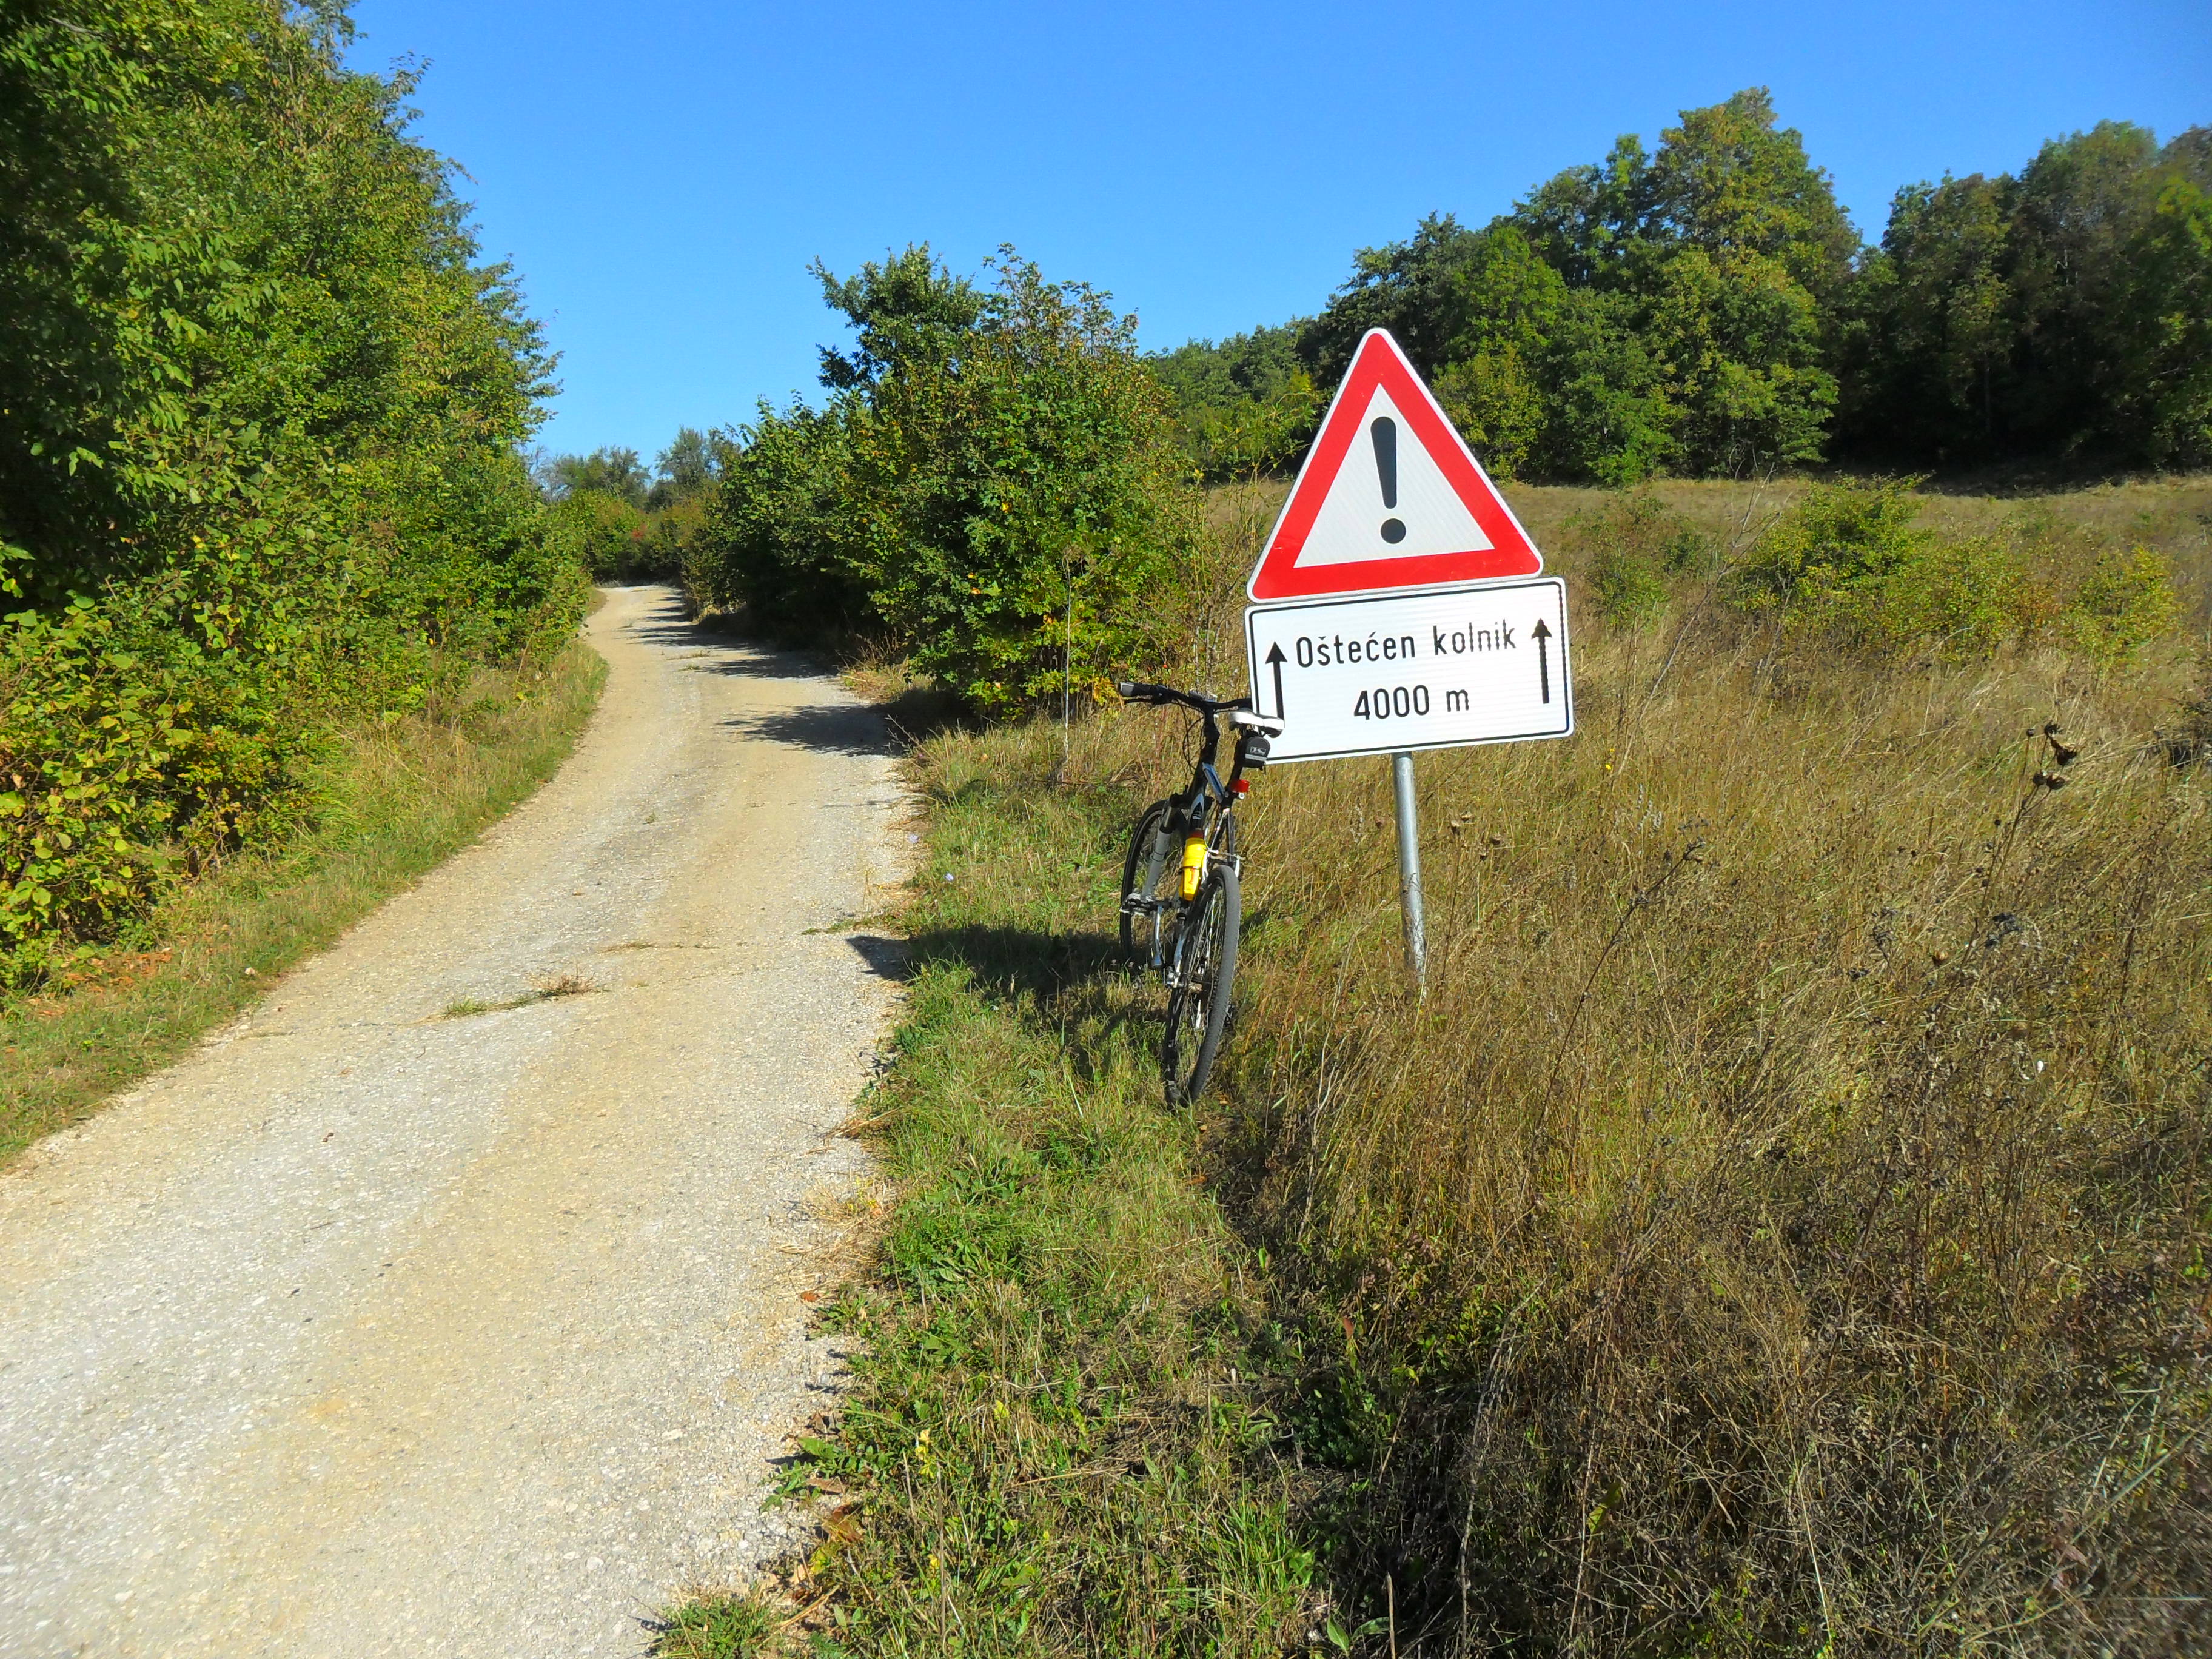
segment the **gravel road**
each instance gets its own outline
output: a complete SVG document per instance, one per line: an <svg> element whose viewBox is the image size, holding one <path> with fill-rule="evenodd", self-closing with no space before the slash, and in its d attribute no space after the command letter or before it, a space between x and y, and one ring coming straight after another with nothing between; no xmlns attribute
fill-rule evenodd
<svg viewBox="0 0 2212 1659"><path fill-rule="evenodd" d="M642 1652L651 1615L684 1589L730 1581L780 1542L757 1504L770 1460L836 1384L835 1344L808 1340L800 1293L821 1280L865 1159L836 1135L891 1012L879 943L836 927L877 907L901 871L900 799L878 718L803 664L693 629L665 588L614 589L587 630L611 668L601 709L558 778L482 840L276 986L256 1012L80 1127L50 1139L0 1176L0 1654L553 1658ZM592 989L473 1016L447 1010L525 996L569 975Z"/></svg>

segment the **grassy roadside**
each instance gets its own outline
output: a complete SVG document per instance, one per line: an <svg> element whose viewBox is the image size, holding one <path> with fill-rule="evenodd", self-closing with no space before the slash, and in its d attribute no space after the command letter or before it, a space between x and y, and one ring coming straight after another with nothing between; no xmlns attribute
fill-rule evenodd
<svg viewBox="0 0 2212 1659"><path fill-rule="evenodd" d="M1164 1111L1152 1066L1158 994L1114 965L1107 936L1121 836L1177 762L1170 726L1137 712L1079 723L1065 769L1055 723L930 738L911 763L931 807L927 867L911 898L915 994L896 1066L866 1103L900 1193L877 1272L833 1313L874 1344L846 1422L802 1446L787 1480L821 1504L822 1548L772 1597L699 1603L677 1616L665 1653L1267 1653L1309 1645L1370 1654L2164 1654L2203 1645L2212 1551L2212 1136L2208 692L2212 495L2198 480L2171 494L2027 504L2165 551L2185 601L2178 624L2129 659L2096 659L2044 639L1976 653L1863 653L1750 621L1689 580L1644 625L1607 625L1577 583L1577 740L1423 757L1433 995L1415 1003L1400 973L1386 771L1379 763L1271 772L1250 802L1239 1032L1197 1117ZM1731 560L1762 524L1753 507L1680 487ZM1194 617L1191 678L1227 681L1225 615Z"/></svg>
<svg viewBox="0 0 2212 1659"><path fill-rule="evenodd" d="M333 761L314 826L271 854L242 860L171 901L153 920L159 948L112 955L97 973L65 990L21 1000L0 1013L0 1162L94 1109L102 1100L179 1056L209 1030L258 998L270 978L333 939L369 910L451 854L534 791L565 758L597 702L605 662L582 644L572 644L544 669L483 670L419 714L354 734Z"/></svg>
<svg viewBox="0 0 2212 1659"><path fill-rule="evenodd" d="M1080 755L1091 787L1056 790L1057 732L1040 727L930 739L912 763L931 811L925 858L903 924L910 940L910 1000L892 1069L862 1103L898 1199L873 1280L851 1288L825 1318L868 1339L855 1403L830 1438L804 1440L786 1490L820 1506L824 1542L777 1594L699 1601L674 1613L661 1651L693 1659L783 1650L819 1653L1279 1653L1331 1621L1316 1558L1292 1520L1304 1477L1281 1427L1271 1373L1296 1360L1268 1324L1259 1290L1265 1261L1236 1238L1207 1188L1206 1122L1163 1108L1156 1066L1157 991L1115 962L1110 924L1130 796Z"/></svg>

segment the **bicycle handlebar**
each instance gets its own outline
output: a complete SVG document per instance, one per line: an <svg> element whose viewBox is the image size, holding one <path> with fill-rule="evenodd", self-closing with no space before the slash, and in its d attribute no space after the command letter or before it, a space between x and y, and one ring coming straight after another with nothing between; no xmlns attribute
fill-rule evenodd
<svg viewBox="0 0 2212 1659"><path fill-rule="evenodd" d="M1115 689L1119 696L1129 702L1156 704L1179 704L1209 716L1250 707L1249 696L1224 700L1209 699L1193 693L1148 683L1116 682Z"/></svg>

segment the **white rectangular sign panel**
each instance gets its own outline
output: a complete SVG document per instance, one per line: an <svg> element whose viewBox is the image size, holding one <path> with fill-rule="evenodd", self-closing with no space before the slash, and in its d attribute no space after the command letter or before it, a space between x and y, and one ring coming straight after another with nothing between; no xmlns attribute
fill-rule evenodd
<svg viewBox="0 0 2212 1659"><path fill-rule="evenodd" d="M1284 732L1273 742L1269 763L1562 737L1573 728L1564 580L1539 578L1255 605L1245 612L1254 708L1284 720Z"/></svg>

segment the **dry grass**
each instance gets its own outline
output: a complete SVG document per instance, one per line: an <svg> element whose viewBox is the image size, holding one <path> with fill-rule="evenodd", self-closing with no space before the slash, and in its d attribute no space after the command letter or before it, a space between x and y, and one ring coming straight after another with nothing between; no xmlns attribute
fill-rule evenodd
<svg viewBox="0 0 2212 1659"><path fill-rule="evenodd" d="M2203 1592L2211 1541L2187 1440L2207 1421L2204 1175L2211 830L2203 769L2179 773L2148 731L2174 708L2154 681L2081 684L2050 660L1886 676L1839 664L1765 663L1757 638L1673 641L1596 641L1581 661L1582 740L1425 761L1435 991L1422 1006L1403 988L1381 764L1279 773L1254 820L1252 901L1267 917L1236 1069L1234 1150L1257 1224L1296 1249L1307 1307L1345 1318L1360 1364L1349 1431L1395 1507L1372 1562L1415 1589L1402 1601L1468 1642L1522 1636L1547 1647L1714 1644L1748 1650L1951 1650L2026 1620L2012 1646L2158 1649ZM2080 755L2061 773L2044 726Z"/></svg>
<svg viewBox="0 0 2212 1659"><path fill-rule="evenodd" d="M547 666L477 671L418 715L356 732L332 763L313 826L270 855L239 860L207 881L178 894L153 920L160 949L112 956L66 988L0 1009L0 1160L94 1109L105 1099L182 1054L204 1034L257 999L274 975L331 940L370 909L453 853L535 789L564 759L596 702L605 663L576 644Z"/></svg>
<svg viewBox="0 0 2212 1659"><path fill-rule="evenodd" d="M1314 1522L1342 1539L1343 1602L1395 1601L1399 1652L2169 1653L2212 1640L2212 1220L2206 1152L2212 1128L2212 807L2202 754L2206 639L2201 599L2183 634L2122 672L2037 651L1971 664L1854 662L1753 626L1691 586L1651 629L1609 633L1577 610L1577 738L1422 758L1434 993L1416 1001L1401 970L1387 769L1382 760L1279 769L1253 795L1243 1009L1212 1133L1220 1182L1251 1237L1273 1251L1281 1307L1305 1338L1301 1445L1344 1469L1341 1507ZM2032 501L1932 503L1928 518L1960 534L2024 513L2160 547L2201 597L2212 489L2185 480ZM1222 495L1223 563L1184 596L1193 678L1239 680L1224 616L1265 498ZM1071 781L1143 799L1177 771L1152 713L1106 715L1079 735ZM1662 486L1726 548L1747 546L1788 491ZM963 744L1050 775L1057 733L940 738L933 773L954 777ZM1571 491L1514 492L1537 535L1590 504Z"/></svg>
<svg viewBox="0 0 2212 1659"><path fill-rule="evenodd" d="M1212 1099L1188 1115L1162 1109L1150 1064L1158 994L1115 963L1110 891L1127 823L1184 771L1170 714L1125 709L1013 730L939 732L915 756L931 823L912 911L915 999L896 1066L866 1104L901 1186L879 1277L843 1310L872 1340L851 1417L798 1466L848 1522L793 1579L820 1652L1485 1654L2161 1655L2212 1648L2212 810L2203 603L2212 486L2185 480L2038 500L1933 500L1926 518L1959 536L2029 515L2160 549L2198 599L2182 633L2119 671L2038 647L1983 661L1856 661L1751 621L1688 582L1650 628L1609 630L1577 595L1577 738L1421 758L1434 989L1415 998L1401 968L1388 769L1381 760L1285 768L1262 776L1249 805L1241 1016ZM1213 558L1159 602L1185 684L1241 684L1241 581L1280 492L1218 491ZM1724 556L1746 550L1799 487L1660 486ZM1594 492L1514 490L1516 507L1578 588L1588 554L1561 532Z"/></svg>
<svg viewBox="0 0 2212 1659"><path fill-rule="evenodd" d="M499 1000L461 999L447 1005L439 1017L445 1019L470 1018L490 1012L507 1012L555 1000L599 992L602 988L577 975L564 974L547 980L519 994Z"/></svg>

